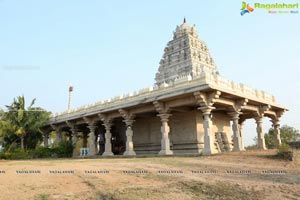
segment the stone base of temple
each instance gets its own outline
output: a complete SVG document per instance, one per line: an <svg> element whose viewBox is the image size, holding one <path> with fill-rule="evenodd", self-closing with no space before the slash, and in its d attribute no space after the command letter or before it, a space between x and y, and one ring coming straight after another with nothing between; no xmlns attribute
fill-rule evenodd
<svg viewBox="0 0 300 200"><path fill-rule="evenodd" d="M136 155L135 151L125 151L123 155L126 156L136 156Z"/></svg>
<svg viewBox="0 0 300 200"><path fill-rule="evenodd" d="M115 155L111 152L105 152L101 155L105 157L113 156Z"/></svg>

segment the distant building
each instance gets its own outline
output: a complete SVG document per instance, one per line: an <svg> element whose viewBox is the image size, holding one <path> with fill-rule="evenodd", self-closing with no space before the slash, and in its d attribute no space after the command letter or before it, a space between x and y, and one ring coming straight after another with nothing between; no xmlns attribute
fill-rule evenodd
<svg viewBox="0 0 300 200"><path fill-rule="evenodd" d="M97 154L104 156L112 156L117 154L130 156L158 154L163 155L196 154L212 154L227 151L243 151L244 147L242 126L246 119L255 119L257 124L257 140L259 149L266 149L262 129L263 117L271 118L275 132L275 142L277 146L281 143L280 139L279 120L286 109L276 103L275 97L265 92L254 89L242 84L238 84L228 80L220 75L204 41L200 40L195 26L190 26L184 18L184 23L176 27L172 40L168 42L155 77L156 82L154 87L145 88L131 94L123 95L76 109L64 112L52 117L49 124L45 128L45 132L56 131L58 144L62 139L62 132L68 133L74 144L77 143L77 136L79 132L84 136L82 146L89 156L93 156ZM229 126L232 120L232 127Z"/></svg>

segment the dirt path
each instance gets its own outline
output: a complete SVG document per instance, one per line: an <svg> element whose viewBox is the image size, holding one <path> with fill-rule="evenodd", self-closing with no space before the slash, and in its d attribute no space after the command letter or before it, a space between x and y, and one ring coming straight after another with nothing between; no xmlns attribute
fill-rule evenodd
<svg viewBox="0 0 300 200"><path fill-rule="evenodd" d="M300 165L289 161L273 159L274 151L230 153L203 157L165 157L143 158L93 159L36 160L24 161L6 161L0 160L0 199L68 199L193 199L296 199L300 199Z"/></svg>

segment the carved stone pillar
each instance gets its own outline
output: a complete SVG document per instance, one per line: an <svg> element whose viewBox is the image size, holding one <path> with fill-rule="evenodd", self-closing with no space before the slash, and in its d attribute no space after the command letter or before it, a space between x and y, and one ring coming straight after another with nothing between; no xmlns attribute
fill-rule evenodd
<svg viewBox="0 0 300 200"><path fill-rule="evenodd" d="M264 135L262 127L263 119L263 117L259 117L255 118L257 126L257 148L259 149L266 150Z"/></svg>
<svg viewBox="0 0 300 200"><path fill-rule="evenodd" d="M161 150L159 151L159 155L173 155L173 151L170 148L170 144L169 135L170 129L168 124L168 120L171 115L170 113L169 115L169 108L165 103L158 101L154 101L153 103L155 108L159 114L156 116L159 116L161 120L162 123L161 128L162 139L161 140Z"/></svg>
<svg viewBox="0 0 300 200"><path fill-rule="evenodd" d="M173 151L171 150L170 149L170 144L169 135L170 129L168 124L168 120L171 115L172 114L168 114L164 113L166 114L158 114L158 115L161 119L162 124L161 127L162 138L161 141L161 149L159 153L159 155L173 155Z"/></svg>
<svg viewBox="0 0 300 200"><path fill-rule="evenodd" d="M244 122L240 122L242 123L239 123L239 131L241 139L241 151L245 151L244 141L243 134L243 130Z"/></svg>
<svg viewBox="0 0 300 200"><path fill-rule="evenodd" d="M61 128L55 125L51 125L52 129L55 131L56 135L56 144L59 145L62 141L62 133Z"/></svg>
<svg viewBox="0 0 300 200"><path fill-rule="evenodd" d="M201 107L197 109L199 109L202 111L203 117L204 138L204 147L203 152L202 150L203 155L208 155L216 153L218 153L218 152L215 147L215 137L212 128L211 112L213 108L214 107Z"/></svg>
<svg viewBox="0 0 300 200"><path fill-rule="evenodd" d="M274 120L276 121L271 121L273 122L274 132L274 144L277 149L281 144L280 131L280 127L279 120Z"/></svg>
<svg viewBox="0 0 300 200"><path fill-rule="evenodd" d="M112 135L110 131L111 129L112 123L110 121L106 121L102 124L104 125L106 131L105 136L105 150L103 154L101 155L106 156L112 156L114 155L112 151L112 147L111 140Z"/></svg>
<svg viewBox="0 0 300 200"><path fill-rule="evenodd" d="M127 128L126 131L126 150L123 155L135 156L136 154L134 150L133 139L132 140L133 134L132 126L134 121L135 115L131 113L127 110L121 109L119 109L119 111L123 118Z"/></svg>
<svg viewBox="0 0 300 200"><path fill-rule="evenodd" d="M76 153L77 138L77 134L78 130L75 123L70 121L68 121L66 122L70 129L71 133L70 135L72 143L73 149L73 157L77 156Z"/></svg>
<svg viewBox="0 0 300 200"><path fill-rule="evenodd" d="M215 91L208 93L199 91L194 93L195 98L196 102L200 107L198 109L202 111L203 118L204 138L204 149L202 150L202 154L207 155L218 153L218 151L215 147L215 135L213 132L212 128L211 111L216 108L214 108L213 105L217 99L219 99L221 92L219 91Z"/></svg>
<svg viewBox="0 0 300 200"><path fill-rule="evenodd" d="M232 150L233 151L238 152L243 150L242 147L242 143L241 138L242 140L240 133L240 129L238 121L239 119L239 114L241 113L237 112L230 112L232 113L227 113L231 116L232 124L233 138L234 146Z"/></svg>
<svg viewBox="0 0 300 200"><path fill-rule="evenodd" d="M123 155L129 155L133 156L137 154L135 153L134 149L133 140L132 141L133 134L132 125L134 121L135 120L125 120L126 126L127 126L126 135L127 138L126 143L126 150Z"/></svg>
<svg viewBox="0 0 300 200"><path fill-rule="evenodd" d="M72 138L73 152L73 157L77 156L76 152L77 140L77 135L78 129L75 127L71 129L72 133Z"/></svg>
<svg viewBox="0 0 300 200"><path fill-rule="evenodd" d="M89 126L88 124L89 131L90 129L89 140L89 156L93 156L96 155L96 151L95 136L95 132L96 126L94 124L90 124Z"/></svg>
<svg viewBox="0 0 300 200"><path fill-rule="evenodd" d="M111 124L112 119L105 114L99 113L101 114L98 114L99 117L103 123L106 132L105 133L105 150L103 154L101 155L104 156L112 156L114 155L112 151L112 147L111 140L112 135L110 131L111 130L112 122Z"/></svg>
<svg viewBox="0 0 300 200"><path fill-rule="evenodd" d="M89 154L87 155L91 156L95 156L96 154L96 145L95 138L96 140L95 135L95 130L97 126L96 125L96 120L95 118L91 118L85 117L83 118L85 122L88 126L86 127L88 127L90 132L89 135Z"/></svg>
<svg viewBox="0 0 300 200"><path fill-rule="evenodd" d="M45 132L47 133L44 133L43 138L44 147L48 147L49 146L48 142L49 138L49 132Z"/></svg>
<svg viewBox="0 0 300 200"><path fill-rule="evenodd" d="M59 144L62 142L62 133L60 129L57 133L56 131L56 143Z"/></svg>

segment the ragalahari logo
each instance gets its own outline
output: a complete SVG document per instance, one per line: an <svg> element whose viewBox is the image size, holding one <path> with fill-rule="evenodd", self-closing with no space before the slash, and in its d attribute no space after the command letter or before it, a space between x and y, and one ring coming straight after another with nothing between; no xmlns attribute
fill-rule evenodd
<svg viewBox="0 0 300 200"><path fill-rule="evenodd" d="M250 5L245 2L242 2L242 6L240 14L242 15L240 16L242 16L247 13L253 12L254 10L254 8L250 7Z"/></svg>

